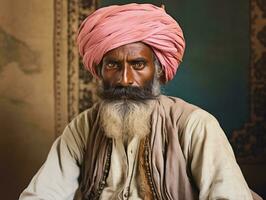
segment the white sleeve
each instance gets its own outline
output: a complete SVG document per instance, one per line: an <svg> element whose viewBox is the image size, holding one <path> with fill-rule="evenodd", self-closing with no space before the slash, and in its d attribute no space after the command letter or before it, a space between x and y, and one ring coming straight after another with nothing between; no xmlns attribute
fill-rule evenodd
<svg viewBox="0 0 266 200"><path fill-rule="evenodd" d="M80 132L79 128L75 128L79 124L73 122L68 126L67 126L63 133L53 144L51 149L45 162L38 172L33 178L27 188L21 193L19 200L72 200L79 185L78 180L80 173L80 167L82 160L83 154L85 147L85 139Z"/></svg>
<svg viewBox="0 0 266 200"><path fill-rule="evenodd" d="M235 159L233 151L224 133L216 119L211 115L203 110L199 109L192 113L187 121L184 131L186 145L184 145L187 159L191 171L192 177L199 190L199 200L216 200L220 199L227 200L252 200L251 192L247 184Z"/></svg>

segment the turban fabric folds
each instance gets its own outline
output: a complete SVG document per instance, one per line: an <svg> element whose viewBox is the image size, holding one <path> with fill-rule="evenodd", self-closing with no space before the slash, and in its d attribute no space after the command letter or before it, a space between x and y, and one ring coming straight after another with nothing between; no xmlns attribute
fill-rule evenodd
<svg viewBox="0 0 266 200"><path fill-rule="evenodd" d="M84 65L93 75L97 77L97 71L95 67L100 63L105 53L111 50L124 45L136 42L142 42L150 47L157 57L161 64L165 74L165 81L167 82L173 78L184 54L185 44L183 33L179 25L171 16L166 13L164 9L150 4L133 4L119 5L115 5L98 9L86 18L82 23L78 33L77 42L80 54L82 56Z"/></svg>

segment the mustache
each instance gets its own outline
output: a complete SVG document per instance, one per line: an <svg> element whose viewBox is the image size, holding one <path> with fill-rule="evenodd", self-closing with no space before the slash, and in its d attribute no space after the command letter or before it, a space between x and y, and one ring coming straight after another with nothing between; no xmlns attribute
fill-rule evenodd
<svg viewBox="0 0 266 200"><path fill-rule="evenodd" d="M155 99L157 96L153 94L151 86L146 87L126 86L115 86L117 87L104 86L104 87L101 93L100 91L100 96L102 99L109 100L122 100L122 99L126 100L141 101Z"/></svg>

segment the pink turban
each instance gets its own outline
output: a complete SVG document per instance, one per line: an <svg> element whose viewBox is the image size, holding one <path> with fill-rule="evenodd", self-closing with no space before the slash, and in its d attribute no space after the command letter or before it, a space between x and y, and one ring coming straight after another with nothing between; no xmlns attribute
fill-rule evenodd
<svg viewBox="0 0 266 200"><path fill-rule="evenodd" d="M97 71L95 68L101 61L105 53L120 46L136 42L142 42L151 47L159 60L165 73L165 81L172 80L184 54L185 44L183 33L178 23L161 8L150 4L137 4L133 3L120 6L116 5L102 8L97 10L85 19L81 25L77 40L79 51L83 58L83 62L85 66L93 75L97 77Z"/></svg>

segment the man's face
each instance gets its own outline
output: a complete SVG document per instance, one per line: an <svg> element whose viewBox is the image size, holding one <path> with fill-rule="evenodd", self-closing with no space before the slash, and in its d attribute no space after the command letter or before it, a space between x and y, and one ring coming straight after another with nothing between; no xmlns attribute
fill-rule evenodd
<svg viewBox="0 0 266 200"><path fill-rule="evenodd" d="M105 131L109 137L117 138L122 137L125 143L133 136L143 137L150 132L150 117L152 110L152 101L147 100L155 99L159 94L159 92L155 90L160 87L158 79L155 75L156 69L154 62L154 58L153 51L146 45L142 43L132 43L117 48L106 53L102 59L101 74L103 85L102 92L100 89L99 94L104 101L101 111L101 123Z"/></svg>
<svg viewBox="0 0 266 200"><path fill-rule="evenodd" d="M104 84L111 88L118 87L128 87L130 86L144 88L153 81L155 72L154 59L153 53L150 47L142 43L138 42L139 43L133 43L122 46L112 50L105 54L102 61L102 68L101 73Z"/></svg>
<svg viewBox="0 0 266 200"><path fill-rule="evenodd" d="M155 75L156 69L154 62L154 58L152 50L146 45L142 43L134 43L122 46L110 51L104 55L102 62L101 75L103 82L103 89L100 94L103 100L105 100L101 111L101 123L105 131L109 137L117 138L121 137L126 144L130 138L134 136L143 137L150 132L150 117L152 110L152 104L149 100L154 99L159 94L155 94L154 89L155 83L159 83L156 79Z"/></svg>

